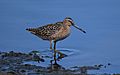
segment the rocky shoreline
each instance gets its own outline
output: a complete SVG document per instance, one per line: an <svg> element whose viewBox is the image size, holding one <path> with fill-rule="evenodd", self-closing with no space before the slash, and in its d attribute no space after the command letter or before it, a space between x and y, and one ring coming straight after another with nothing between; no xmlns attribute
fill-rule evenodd
<svg viewBox="0 0 120 75"><path fill-rule="evenodd" d="M101 64L92 66L84 66L80 67L76 66L70 68L75 68L73 69L66 69L57 63L56 61L53 63L54 60L49 61L52 63L47 67L39 66L38 66L30 64L24 64L24 62L33 61L40 63L41 62L45 62L44 58L45 56L44 57L37 55L38 52L37 51L33 51L27 54L28 53L24 53L11 51L9 52L0 52L0 75L88 75L87 71L90 70L98 70L102 67L104 66L105 68L105 66ZM57 58L55 59L59 60L66 56L66 55L61 53L60 55L59 53L59 59ZM109 62L108 65L111 65ZM105 75L109 75L107 74L102 74Z"/></svg>

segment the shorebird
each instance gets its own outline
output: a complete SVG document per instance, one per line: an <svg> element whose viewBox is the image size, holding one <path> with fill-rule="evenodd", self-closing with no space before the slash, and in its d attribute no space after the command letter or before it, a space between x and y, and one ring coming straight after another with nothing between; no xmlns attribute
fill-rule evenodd
<svg viewBox="0 0 120 75"><path fill-rule="evenodd" d="M71 19L73 18L67 17L63 20L64 21L53 23L55 24L47 24L47 25L35 28L27 28L26 30L31 32L33 34L44 40L46 40L50 41L50 49L52 49L52 42L54 42L54 51L56 48L56 42L59 41L60 41L66 38L70 35L70 29L71 31L70 27L73 26L78 29L84 33L86 33L84 30L75 25L73 20Z"/></svg>

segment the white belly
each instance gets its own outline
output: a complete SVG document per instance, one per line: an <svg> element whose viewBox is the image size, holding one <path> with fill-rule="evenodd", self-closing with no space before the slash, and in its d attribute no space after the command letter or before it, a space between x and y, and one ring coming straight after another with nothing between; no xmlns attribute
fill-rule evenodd
<svg viewBox="0 0 120 75"><path fill-rule="evenodd" d="M70 34L70 29L66 30L64 30L58 33L55 37L56 38L55 41L58 41L63 40L69 36Z"/></svg>
<svg viewBox="0 0 120 75"><path fill-rule="evenodd" d="M56 40L57 41L63 40L69 36L71 34L69 33L63 36L58 37Z"/></svg>

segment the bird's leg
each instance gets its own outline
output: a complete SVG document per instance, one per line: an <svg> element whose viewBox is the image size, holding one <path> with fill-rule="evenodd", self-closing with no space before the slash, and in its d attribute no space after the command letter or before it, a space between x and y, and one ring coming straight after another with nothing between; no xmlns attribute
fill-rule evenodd
<svg viewBox="0 0 120 75"><path fill-rule="evenodd" d="M56 41L54 41L54 60L56 64Z"/></svg>
<svg viewBox="0 0 120 75"><path fill-rule="evenodd" d="M52 50L52 40L50 40L50 50Z"/></svg>
<svg viewBox="0 0 120 75"><path fill-rule="evenodd" d="M54 41L54 50L56 50L56 41Z"/></svg>

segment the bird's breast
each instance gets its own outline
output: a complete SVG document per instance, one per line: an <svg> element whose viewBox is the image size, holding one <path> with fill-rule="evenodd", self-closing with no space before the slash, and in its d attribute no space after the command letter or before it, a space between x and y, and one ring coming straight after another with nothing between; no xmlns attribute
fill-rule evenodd
<svg viewBox="0 0 120 75"><path fill-rule="evenodd" d="M70 34L70 28L64 28L64 27L60 29L56 34L52 35L52 36L55 41L59 41L64 39L68 37Z"/></svg>

